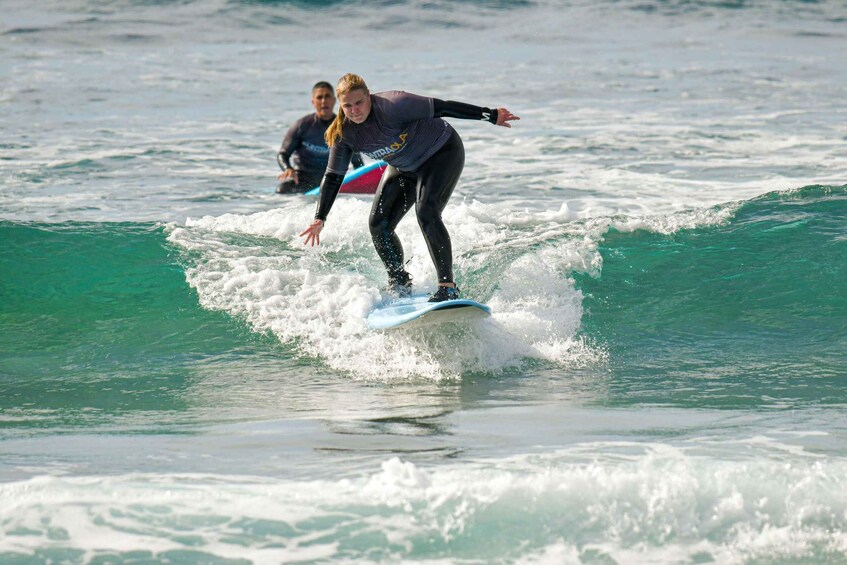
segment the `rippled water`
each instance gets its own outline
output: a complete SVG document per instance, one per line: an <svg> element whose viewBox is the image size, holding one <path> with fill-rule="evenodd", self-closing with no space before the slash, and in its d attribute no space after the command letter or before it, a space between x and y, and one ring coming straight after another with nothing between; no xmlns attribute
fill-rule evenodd
<svg viewBox="0 0 847 565"><path fill-rule="evenodd" d="M827 563L846 559L845 436L847 213L843 52L847 11L837 2L608 1L604 2L405 2L2 2L0 38L0 563L147 563L414 562L467 563ZM523 118L510 130L452 119L467 145L467 168L444 216L453 238L458 282L467 296L489 303L495 315L480 323L390 332L369 331L363 317L380 298L384 275L367 233L368 197L339 197L317 250L304 248L298 235L314 213L314 199L274 194L276 150L288 124L309 111L309 86L350 71L364 75L373 90L398 89L477 104L506 106ZM425 291L435 278L419 228L411 217L398 227L417 283Z"/></svg>

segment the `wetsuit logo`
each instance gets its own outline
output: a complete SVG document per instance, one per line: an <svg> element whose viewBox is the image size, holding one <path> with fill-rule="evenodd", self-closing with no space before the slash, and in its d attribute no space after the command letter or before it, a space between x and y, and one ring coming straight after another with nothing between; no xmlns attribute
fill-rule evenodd
<svg viewBox="0 0 847 565"><path fill-rule="evenodd" d="M402 149L405 145L408 133L403 133L398 136L399 140L386 147L370 152L364 153L373 159L380 159L393 154Z"/></svg>
<svg viewBox="0 0 847 565"><path fill-rule="evenodd" d="M328 154L330 150L326 145L319 145L303 141L302 144L305 148L314 153L321 154Z"/></svg>

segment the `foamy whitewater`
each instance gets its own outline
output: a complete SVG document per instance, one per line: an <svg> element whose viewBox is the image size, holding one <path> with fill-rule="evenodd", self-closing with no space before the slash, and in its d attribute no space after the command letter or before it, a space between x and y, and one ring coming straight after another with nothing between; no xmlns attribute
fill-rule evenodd
<svg viewBox="0 0 847 565"><path fill-rule="evenodd" d="M846 9L840 2L672 0L393 2L21 2L0 3L0 563L618 563L847 563L847 172ZM512 129L451 119L466 144L466 170L443 216L452 236L457 280L465 296L490 304L494 316L469 323L379 331L368 330L364 317L382 299L386 276L367 233L371 196L339 196L317 248L305 247L299 235L315 213L315 198L275 194L276 152L288 125L309 111L310 85L350 72L363 75L373 91L397 89L486 106L505 106L522 118ZM413 213L398 228L418 291L433 291L435 274Z"/></svg>

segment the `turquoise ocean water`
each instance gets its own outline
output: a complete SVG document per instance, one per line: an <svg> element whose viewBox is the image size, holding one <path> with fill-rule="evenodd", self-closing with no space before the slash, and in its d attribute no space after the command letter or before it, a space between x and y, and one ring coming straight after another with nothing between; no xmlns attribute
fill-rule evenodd
<svg viewBox="0 0 847 565"><path fill-rule="evenodd" d="M843 105L847 10L839 2L584 1L172 2L86 1L27 3L0 2L0 563L786 563L847 563L847 122ZM298 235L314 212L314 199L274 194L275 152L288 124L309 111L309 86L350 71L363 74L374 90L397 89L492 106L504 105L523 118L512 130L453 120L468 149L466 172L444 215L453 237L459 283L467 296L491 304L494 316L471 324L373 333L363 318L379 299L384 275L367 233L368 197L339 197L317 250L304 248ZM416 222L410 216L399 228L419 288L430 289L435 276Z"/></svg>

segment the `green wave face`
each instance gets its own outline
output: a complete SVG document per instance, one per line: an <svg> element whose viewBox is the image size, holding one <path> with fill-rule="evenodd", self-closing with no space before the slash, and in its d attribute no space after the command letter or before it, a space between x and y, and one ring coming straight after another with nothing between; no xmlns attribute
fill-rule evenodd
<svg viewBox="0 0 847 565"><path fill-rule="evenodd" d="M44 410L68 410L184 409L183 391L195 367L223 354L233 356L253 338L225 315L202 310L193 291L186 285L184 272L165 246L164 230L151 224L77 224L41 225L0 222L0 273L0 322L4 330L0 336L0 408L22 408L36 406Z"/></svg>
<svg viewBox="0 0 847 565"><path fill-rule="evenodd" d="M582 330L607 346L617 384L629 387L629 397L644 401L717 404L724 397L738 403L748 396L752 404L768 397L820 399L824 402L844 402L845 396L844 352L847 346L847 189L813 186L786 193L773 193L744 203L729 224L681 231L666 235L641 231L608 233L600 249L604 261L599 278L578 277L578 284L586 295Z"/></svg>
<svg viewBox="0 0 847 565"><path fill-rule="evenodd" d="M626 404L647 402L706 407L788 404L796 400L836 403L847 401L843 352L847 350L845 278L847 267L847 190L815 186L785 193L773 193L741 204L728 222L669 233L608 231L599 248L603 266L588 273L560 272L560 277L573 278L581 304L576 333L604 355L585 369L595 380L609 372L607 402ZM270 376L281 370L320 370L321 363L299 351L297 339L286 341L252 326L231 311L202 308L196 290L186 282L186 271L195 261L191 251L172 247L163 228L154 224L28 224L0 222L0 320L4 330L0 336L0 408L30 407L80 414L86 410L184 410L201 403L211 375L228 374L222 382L234 383L253 370ZM473 272L474 287L481 292L503 283L503 268L484 268ZM534 253L538 243L530 238L500 256L509 262ZM477 336L486 352L499 343L485 332ZM309 306L292 302L296 316L306 315ZM339 337L335 346L356 346ZM519 365L507 372L522 373ZM559 307L573 308L569 300Z"/></svg>

